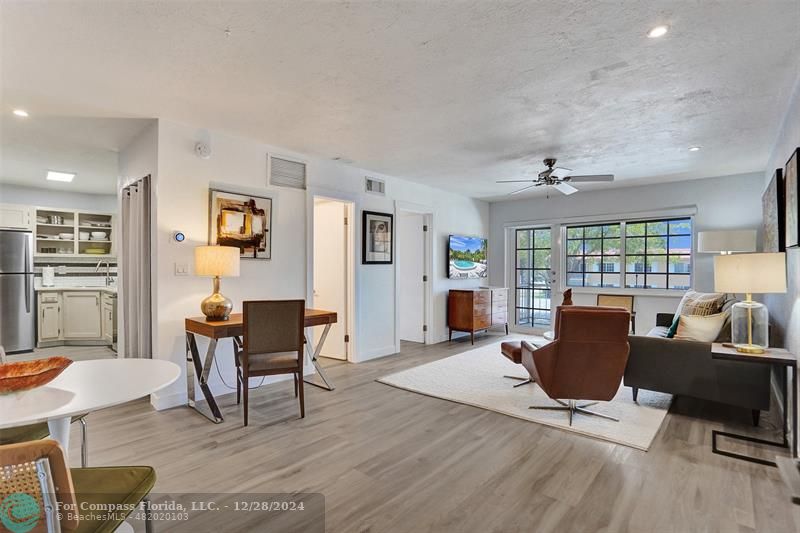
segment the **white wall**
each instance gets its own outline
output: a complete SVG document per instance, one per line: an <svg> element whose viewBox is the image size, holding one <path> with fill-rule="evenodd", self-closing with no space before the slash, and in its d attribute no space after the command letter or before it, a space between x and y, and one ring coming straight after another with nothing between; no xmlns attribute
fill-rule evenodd
<svg viewBox="0 0 800 533"><path fill-rule="evenodd" d="M36 188L10 184L0 184L0 202L5 203L80 210L88 210L117 213L117 203L115 194L103 195L99 194L79 193L43 188ZM109 176L109 184L112 188L115 184L115 176Z"/></svg>
<svg viewBox="0 0 800 533"><path fill-rule="evenodd" d="M356 362L394 352L395 318L394 265L360 265L361 209L394 213L395 200L427 205L434 213L434 270L433 277L434 307L433 338L446 340L445 314L447 289L452 286L468 286L472 283L446 281L445 256L446 237L450 232L483 235L488 234L489 204L400 179L369 172L335 162L296 154L251 140L216 132L210 133L213 155L207 161L194 156L193 148L199 129L160 119L158 128L157 211L157 282L159 287L156 305L158 330L156 352L158 357L172 360L184 367L184 317L200 315L199 303L211 290L211 280L192 276L178 277L174 275L174 263L193 264L193 246L206 243L208 228L208 185L270 196L273 200L273 258L269 261L242 261L240 278L222 280L222 290L239 309L243 299L304 297L312 304L307 294L306 219L306 191L266 187L267 153L298 157L308 163L309 189L339 192L355 199L357 211L356 330ZM158 408L185 402L185 380L180 380L153 401ZM230 342L222 342L218 349L218 360L228 385L235 384ZM383 197L362 193L364 175L372 175L386 180L387 196ZM171 243L171 232L177 229L185 231L188 241L181 245ZM213 371L210 386L219 393L227 391Z"/></svg>
<svg viewBox="0 0 800 533"><path fill-rule="evenodd" d="M424 285L422 278L424 274L424 258L425 242L423 230L424 218L422 214L399 212L396 219L397 278L399 287L398 294L398 326L400 339L420 342L424 341L423 327L424 323Z"/></svg>
<svg viewBox="0 0 800 533"><path fill-rule="evenodd" d="M684 207L696 207L694 232L709 230L743 228L758 229L761 224L761 191L763 187L763 177L760 173L739 175L664 184L582 192L571 196L564 196L554 192L549 199L543 197L509 202L491 203L490 210L489 264L493 266L504 263L504 226L515 222L549 220L585 216L611 220L629 213L638 213ZM674 312L680 297L637 295L635 301L637 316L637 333L642 334L654 326L656 312ZM699 291L713 291L713 256L709 254L696 254L694 266L694 288ZM574 289L574 302L580 305L595 305L596 294L582 293L580 289ZM490 279L493 285L504 284L503 268L491 268ZM513 278L509 278L508 283L513 285Z"/></svg>
<svg viewBox="0 0 800 533"><path fill-rule="evenodd" d="M786 250L787 262L787 293L780 295L764 295L764 300L769 308L772 330L776 337L777 342L796 354L800 354L800 248L791 248ZM778 134L774 148L767 164L762 184L762 191L766 188L776 168L783 168L786 162L796 148L800 146L800 78L798 78L783 124Z"/></svg>

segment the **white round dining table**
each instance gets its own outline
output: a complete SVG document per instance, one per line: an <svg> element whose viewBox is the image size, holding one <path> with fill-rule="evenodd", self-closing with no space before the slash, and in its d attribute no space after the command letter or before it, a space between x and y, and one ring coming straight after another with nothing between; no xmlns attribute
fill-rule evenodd
<svg viewBox="0 0 800 533"><path fill-rule="evenodd" d="M31 390L0 395L0 430L8 428L43 422L47 422L51 437L60 443L66 454L68 450L71 417L118 405L141 398L166 387L177 380L180 375L180 367L169 361L149 359L99 359L74 362L47 385Z"/></svg>

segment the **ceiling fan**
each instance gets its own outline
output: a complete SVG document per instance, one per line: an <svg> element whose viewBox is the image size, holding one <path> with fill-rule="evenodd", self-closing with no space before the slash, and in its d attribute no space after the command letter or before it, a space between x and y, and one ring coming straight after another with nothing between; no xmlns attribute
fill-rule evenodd
<svg viewBox="0 0 800 533"><path fill-rule="evenodd" d="M547 169L539 173L537 178L531 179L497 180L497 183L533 183L509 194L514 195L535 187L550 186L567 196L579 191L567 182L609 182L614 181L614 175L610 174L596 175L586 175L570 176L572 170L565 168L555 166L557 160L554 158L545 158L543 162Z"/></svg>

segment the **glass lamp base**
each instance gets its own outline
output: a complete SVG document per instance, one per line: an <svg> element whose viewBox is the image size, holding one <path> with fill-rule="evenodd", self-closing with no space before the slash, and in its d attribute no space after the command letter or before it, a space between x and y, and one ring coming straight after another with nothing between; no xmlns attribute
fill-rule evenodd
<svg viewBox="0 0 800 533"><path fill-rule="evenodd" d="M768 346L768 312L765 305L748 299L748 301L738 302L731 307L731 340L736 350L742 353L761 354L765 352Z"/></svg>

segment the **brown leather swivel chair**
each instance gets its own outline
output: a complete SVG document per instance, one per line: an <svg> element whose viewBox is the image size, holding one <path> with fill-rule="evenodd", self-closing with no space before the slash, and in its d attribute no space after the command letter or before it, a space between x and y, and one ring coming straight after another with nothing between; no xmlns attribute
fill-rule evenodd
<svg viewBox="0 0 800 533"><path fill-rule="evenodd" d="M560 406L531 406L531 409L568 410L570 426L574 413L597 416L615 421L619 419L585 409L599 401L609 401L617 394L626 366L629 352L628 335L630 316L629 311L619 308L571 306L557 308L555 324L555 338L553 342L537 349L524 340L522 344L522 363L548 396L558 402ZM591 400L592 403L578 405L575 400Z"/></svg>

